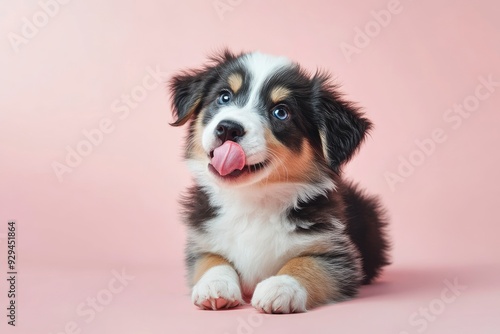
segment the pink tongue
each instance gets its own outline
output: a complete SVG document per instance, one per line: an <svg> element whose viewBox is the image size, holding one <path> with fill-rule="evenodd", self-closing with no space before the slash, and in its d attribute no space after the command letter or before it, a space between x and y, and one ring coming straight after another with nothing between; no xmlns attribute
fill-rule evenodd
<svg viewBox="0 0 500 334"><path fill-rule="evenodd" d="M242 147L238 144L232 141L225 141L224 144L216 148L213 152L213 157L211 161L212 165L222 177L229 174L236 170L242 170L246 163L246 157Z"/></svg>

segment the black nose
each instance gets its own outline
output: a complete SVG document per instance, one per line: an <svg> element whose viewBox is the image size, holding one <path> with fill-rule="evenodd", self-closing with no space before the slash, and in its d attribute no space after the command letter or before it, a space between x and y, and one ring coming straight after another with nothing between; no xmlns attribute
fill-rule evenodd
<svg viewBox="0 0 500 334"><path fill-rule="evenodd" d="M228 140L237 142L239 138L241 138L244 134L244 130L243 126L236 122L228 120L222 120L217 126L215 130L216 135L223 143Z"/></svg>

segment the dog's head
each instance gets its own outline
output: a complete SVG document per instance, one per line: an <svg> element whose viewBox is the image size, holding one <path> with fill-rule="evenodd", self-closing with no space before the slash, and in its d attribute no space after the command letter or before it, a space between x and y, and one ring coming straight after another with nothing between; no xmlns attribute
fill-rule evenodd
<svg viewBox="0 0 500 334"><path fill-rule="evenodd" d="M266 55L259 53L249 53L236 56L226 51L219 56L211 59L208 65L201 69L184 72L174 77L170 82L174 119L173 126L189 125L185 156L195 176L224 185L247 185L262 182L287 182L308 183L320 180L332 172L339 173L343 164L349 160L371 127L371 123L360 114L352 104L344 101L334 87L329 83L328 76L322 74L308 75L296 64L285 58Z"/></svg>

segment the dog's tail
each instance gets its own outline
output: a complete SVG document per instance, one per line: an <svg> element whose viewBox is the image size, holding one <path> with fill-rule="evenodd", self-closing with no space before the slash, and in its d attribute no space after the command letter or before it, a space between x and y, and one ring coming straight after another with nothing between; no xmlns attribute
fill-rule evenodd
<svg viewBox="0 0 500 334"><path fill-rule="evenodd" d="M364 275L363 284L368 284L378 277L383 266L390 264L388 253L390 246L385 229L387 225L387 221L385 212L377 198L366 194L355 184L349 182L345 187L341 187L346 191L342 194L346 205L347 231L353 242L358 248L362 258Z"/></svg>

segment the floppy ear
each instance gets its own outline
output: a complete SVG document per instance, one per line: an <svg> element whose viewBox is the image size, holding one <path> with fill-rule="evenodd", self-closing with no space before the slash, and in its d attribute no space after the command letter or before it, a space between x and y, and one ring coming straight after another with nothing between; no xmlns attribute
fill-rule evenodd
<svg viewBox="0 0 500 334"><path fill-rule="evenodd" d="M170 80L169 87L172 98L172 105L173 115L176 120L170 125L175 126L181 126L187 122L198 112L204 101L203 100L211 82L218 77L217 67L224 63L234 60L237 57L225 48L220 53L216 54L209 58L208 65L198 70L185 71L175 76Z"/></svg>
<svg viewBox="0 0 500 334"><path fill-rule="evenodd" d="M175 121L170 125L175 126L180 126L186 123L195 113L199 108L201 104L204 88L204 79L207 75L206 71L194 72L184 72L183 73L173 77L170 82L169 86L172 97L172 108Z"/></svg>
<svg viewBox="0 0 500 334"><path fill-rule="evenodd" d="M325 158L329 165L335 172L339 173L341 166L349 160L363 141L365 136L372 127L372 123L367 119L357 109L353 104L343 100L340 94L335 89L336 87L328 83L328 78L326 75L318 74L312 79L314 84L316 103L316 122L318 127Z"/></svg>

